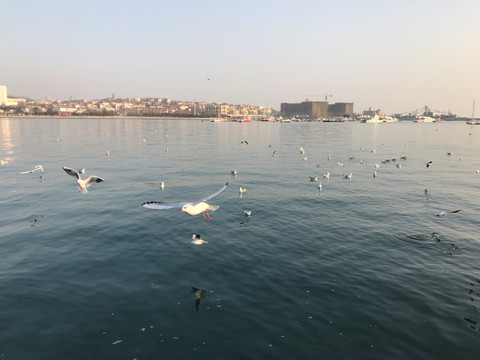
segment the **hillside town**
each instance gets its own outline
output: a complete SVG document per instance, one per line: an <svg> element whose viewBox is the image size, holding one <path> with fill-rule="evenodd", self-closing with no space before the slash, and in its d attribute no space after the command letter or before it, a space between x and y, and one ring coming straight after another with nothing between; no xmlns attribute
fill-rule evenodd
<svg viewBox="0 0 480 360"><path fill-rule="evenodd" d="M16 98L7 96L6 86L0 86L0 115L30 115L37 116L44 115L51 116L55 115L60 116L125 116L154 117L158 116L179 117L200 117L237 116L267 117L276 111L270 108L245 104L241 105L209 103L202 101L184 101L153 97L143 98L139 97L131 98L120 98L113 94L110 98L89 100L84 99L78 100L56 100L52 99L34 100L26 98Z"/></svg>

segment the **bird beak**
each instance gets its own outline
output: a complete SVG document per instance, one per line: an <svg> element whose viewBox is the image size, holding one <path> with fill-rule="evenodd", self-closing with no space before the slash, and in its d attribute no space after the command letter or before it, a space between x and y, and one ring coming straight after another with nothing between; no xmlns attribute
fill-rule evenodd
<svg viewBox="0 0 480 360"><path fill-rule="evenodd" d="M184 212L183 208L182 210L181 208L180 212Z"/></svg>

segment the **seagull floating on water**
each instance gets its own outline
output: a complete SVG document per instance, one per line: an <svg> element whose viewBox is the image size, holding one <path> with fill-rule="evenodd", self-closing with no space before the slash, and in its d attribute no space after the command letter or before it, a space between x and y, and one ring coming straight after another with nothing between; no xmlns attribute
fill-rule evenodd
<svg viewBox="0 0 480 360"><path fill-rule="evenodd" d="M163 181L162 181L160 185L161 190L164 191L165 187L165 185Z"/></svg>
<svg viewBox="0 0 480 360"><path fill-rule="evenodd" d="M208 242L203 240L200 234L195 234L195 232L192 236L192 241L191 243L195 245L202 245L208 243Z"/></svg>
<svg viewBox="0 0 480 360"><path fill-rule="evenodd" d="M88 192L87 188L91 185L95 183L102 182L104 181L104 179L93 175L84 180L81 179L79 172L73 169L67 167L63 167L63 169L67 174L76 178L77 178L78 192L82 193L86 193Z"/></svg>
<svg viewBox="0 0 480 360"><path fill-rule="evenodd" d="M20 172L20 174L23 174L32 173L39 170L40 170L43 174L44 170L42 165L36 165L33 169L28 171Z"/></svg>
<svg viewBox="0 0 480 360"><path fill-rule="evenodd" d="M351 180L352 178L352 173L347 174L345 175L344 173L344 178L347 179Z"/></svg>
<svg viewBox="0 0 480 360"><path fill-rule="evenodd" d="M441 211L440 213L436 215L436 216L440 217L438 216L442 216L446 215L446 213L445 211ZM446 212L448 213L457 213L461 211L461 209L453 211L450 212Z"/></svg>
<svg viewBox="0 0 480 360"><path fill-rule="evenodd" d="M237 174L237 170L231 170L231 174L234 176L238 175Z"/></svg>
<svg viewBox="0 0 480 360"><path fill-rule="evenodd" d="M318 176L312 177L313 176L309 176L310 181L313 182L318 182Z"/></svg>
<svg viewBox="0 0 480 360"><path fill-rule="evenodd" d="M181 208L180 212L184 212L188 214L193 216L202 213L204 219L212 221L212 219L207 211L215 211L220 207L207 204L206 201L207 201L217 196L227 188L228 181L223 187L214 193L198 200L194 202L168 203L158 201L154 201L146 202L142 204L146 208L159 210L177 208Z"/></svg>
<svg viewBox="0 0 480 360"><path fill-rule="evenodd" d="M325 174L323 174L323 178L325 179L329 179L330 173L329 172Z"/></svg>
<svg viewBox="0 0 480 360"><path fill-rule="evenodd" d="M245 210L243 211L244 213L247 217L251 217L252 213L252 210Z"/></svg>
<svg viewBox="0 0 480 360"><path fill-rule="evenodd" d="M245 188L240 187L239 189L239 193L242 194L246 193L247 189Z"/></svg>

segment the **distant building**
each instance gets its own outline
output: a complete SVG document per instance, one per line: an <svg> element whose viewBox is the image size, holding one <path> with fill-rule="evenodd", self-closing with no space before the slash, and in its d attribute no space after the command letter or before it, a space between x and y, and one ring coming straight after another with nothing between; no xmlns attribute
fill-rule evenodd
<svg viewBox="0 0 480 360"><path fill-rule="evenodd" d="M325 101L305 101L301 103L281 103L281 110L282 116L294 116L298 115L303 116L307 116L311 118L338 117L348 117L353 116L353 103L341 103L329 104Z"/></svg>
<svg viewBox="0 0 480 360"><path fill-rule="evenodd" d="M7 93L7 87L5 86L0 86L0 106L6 106L7 102L8 102Z"/></svg>

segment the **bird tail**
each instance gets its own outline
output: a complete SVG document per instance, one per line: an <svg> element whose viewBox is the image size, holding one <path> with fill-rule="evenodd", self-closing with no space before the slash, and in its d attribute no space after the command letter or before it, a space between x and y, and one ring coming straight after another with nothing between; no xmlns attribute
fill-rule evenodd
<svg viewBox="0 0 480 360"><path fill-rule="evenodd" d="M218 206L210 205L208 209L210 211L215 211L221 206Z"/></svg>

